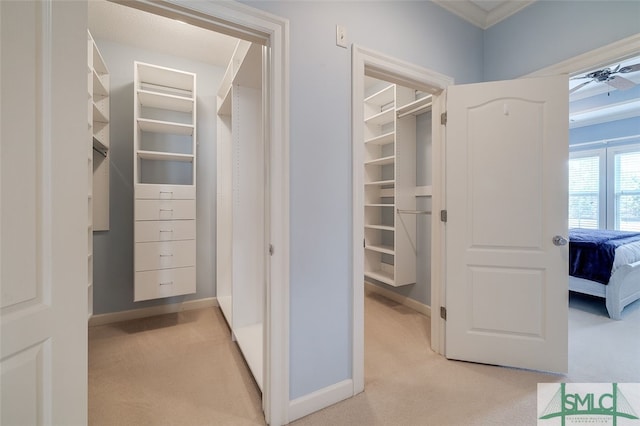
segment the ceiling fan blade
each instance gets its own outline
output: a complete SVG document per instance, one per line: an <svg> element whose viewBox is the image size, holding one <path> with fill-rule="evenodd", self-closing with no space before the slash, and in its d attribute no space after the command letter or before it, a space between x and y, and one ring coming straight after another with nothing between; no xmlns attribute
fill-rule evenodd
<svg viewBox="0 0 640 426"><path fill-rule="evenodd" d="M640 71L640 63L635 64L622 67L618 72L622 73L626 73Z"/></svg>
<svg viewBox="0 0 640 426"><path fill-rule="evenodd" d="M582 83L576 86L569 91L570 94L578 90L584 86L592 82L592 80L589 80L589 81Z"/></svg>
<svg viewBox="0 0 640 426"><path fill-rule="evenodd" d="M583 76L578 76L572 77L568 80L575 80L589 78L593 78L585 75Z"/></svg>
<svg viewBox="0 0 640 426"><path fill-rule="evenodd" d="M606 82L608 83L608 84L615 88L619 90L625 90L633 88L636 84L630 80L620 76L614 76Z"/></svg>

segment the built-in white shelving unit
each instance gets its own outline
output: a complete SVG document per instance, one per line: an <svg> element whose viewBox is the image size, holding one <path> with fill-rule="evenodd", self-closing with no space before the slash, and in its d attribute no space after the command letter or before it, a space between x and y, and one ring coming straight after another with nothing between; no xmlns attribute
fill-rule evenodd
<svg viewBox="0 0 640 426"><path fill-rule="evenodd" d="M87 79L88 101L87 172L89 193L88 194L88 218L87 241L88 245L87 264L87 277L88 317L92 317L93 311L93 231L108 230L109 224L109 101L110 82L108 70L91 34L87 32Z"/></svg>
<svg viewBox="0 0 640 426"><path fill-rule="evenodd" d="M134 222L135 266L134 301L139 301L192 293L196 290L196 74L140 62L134 62L134 69Z"/></svg>
<svg viewBox="0 0 640 426"><path fill-rule="evenodd" d="M364 240L365 277L393 286L402 286L416 283L416 262L417 250L416 215L428 212L416 210L416 196L430 196L431 188L424 186L416 187L416 115L430 108L431 99L412 89L380 81L378 85L379 90L367 97L364 101L364 184L365 191L364 210Z"/></svg>
<svg viewBox="0 0 640 426"><path fill-rule="evenodd" d="M264 288L266 272L265 201L265 149L262 131L262 46L239 40L218 92L217 186L217 252L216 261L218 302L258 386L262 389L263 379L263 340Z"/></svg>
<svg viewBox="0 0 640 426"><path fill-rule="evenodd" d="M92 208L93 226L93 231L109 231L109 179L110 159L109 155L110 137L110 76L105 62L89 32L88 41L89 74L91 127L90 145L92 153L92 186L93 204Z"/></svg>

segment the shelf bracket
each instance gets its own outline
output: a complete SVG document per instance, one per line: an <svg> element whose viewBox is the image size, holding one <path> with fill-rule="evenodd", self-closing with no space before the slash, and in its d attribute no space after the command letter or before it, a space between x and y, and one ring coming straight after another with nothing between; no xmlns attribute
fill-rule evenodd
<svg viewBox="0 0 640 426"><path fill-rule="evenodd" d="M99 149L94 146L93 145L93 150L97 152L102 155L102 156L106 158L107 157L107 153L105 149L105 151Z"/></svg>

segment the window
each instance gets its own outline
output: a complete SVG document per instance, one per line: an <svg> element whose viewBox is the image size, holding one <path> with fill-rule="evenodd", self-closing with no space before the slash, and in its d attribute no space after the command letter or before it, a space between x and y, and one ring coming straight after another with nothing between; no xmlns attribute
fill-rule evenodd
<svg viewBox="0 0 640 426"><path fill-rule="evenodd" d="M624 150L614 151L612 156L613 160L613 192L614 200L613 207L614 229L633 231L640 231L640 146L633 150Z"/></svg>
<svg viewBox="0 0 640 426"><path fill-rule="evenodd" d="M631 146L572 152L569 161L569 228L612 229L634 231L640 231L640 143Z"/></svg>

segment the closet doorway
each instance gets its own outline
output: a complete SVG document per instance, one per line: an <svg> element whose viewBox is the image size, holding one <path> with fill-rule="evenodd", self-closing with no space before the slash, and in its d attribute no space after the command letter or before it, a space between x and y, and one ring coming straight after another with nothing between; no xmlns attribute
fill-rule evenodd
<svg viewBox="0 0 640 426"><path fill-rule="evenodd" d="M431 284L437 265L430 262L432 249L439 246L441 232L440 215L431 213L440 210L439 180L441 163L440 126L433 123L433 117L440 117L440 106L435 95L453 81L447 77L354 45L352 74L353 88L353 203L353 234L354 329L353 364L354 394L364 390L364 357L365 304L379 310L379 303L365 302L365 292L410 305L415 309L429 315L428 305L433 291ZM430 345L426 337L423 345Z"/></svg>
<svg viewBox="0 0 640 426"><path fill-rule="evenodd" d="M123 19L111 27L114 36L106 50L114 50L127 32L137 38L136 47L152 50L161 39L166 46L183 33L177 27L197 27L201 37L182 46L182 54L190 51L192 62L201 62L215 53L209 52L202 31L221 34L220 38L232 41L225 66L216 65L215 88L206 92L198 91L198 131L197 262L197 288L195 297L229 299L229 286L219 285L224 279L223 263L216 266L216 258L234 265L237 277L251 279L251 286L233 290L234 308L225 311L225 316L262 393L266 420L271 423L284 423L288 401L288 367L285 355L288 351L288 171L288 87L287 64L288 22L242 5L229 4L199 3L196 10L167 3L136 1L123 4L91 1L90 8L118 8L135 16L150 15L152 20L164 19L173 25L174 31L158 37L164 27L160 24L145 33L137 17ZM117 139L113 139L117 122L112 118L112 173L111 203L117 202L118 195L131 198L131 181L127 167L131 154L131 147L116 148ZM244 259L232 252L247 248L237 245L240 225L220 223L230 211L236 221L239 211L252 213L251 231L255 238L252 244L252 265L244 264L244 270L258 271L250 277L240 277ZM133 218L121 218L111 209L111 229L98 238L109 239L109 234L116 236L115 241L98 243L107 245L133 241L130 225ZM242 80L248 74L247 70L253 71L251 105L247 109L238 102L248 91ZM251 125L252 149L234 143L237 133L246 134ZM241 344L238 321L251 327L250 344ZM129 66L116 64L113 71L133 72L132 61ZM215 84L198 75L198 89ZM164 304L155 301L142 305L142 309L160 308ZM100 48L100 39L110 39L95 28L94 35ZM130 289L113 292L113 297L127 297ZM124 84L118 88L124 97L131 88ZM166 299L169 305L179 305L184 299ZM210 294L199 294L200 287L210 286ZM168 56L166 52L159 52L156 63ZM254 194L252 202L245 203L248 191ZM246 114L251 115L247 123L237 121ZM98 13L104 30L105 14ZM101 297L97 283L94 299ZM242 317L242 312L251 312L251 318ZM242 192L234 184L243 181ZM124 282L131 285L131 277L125 277ZM133 126L122 133L132 134ZM100 247L96 247L95 256L99 256ZM248 159L245 152L251 152L253 157ZM221 182L227 186L220 192ZM125 237L116 228L124 229Z"/></svg>

